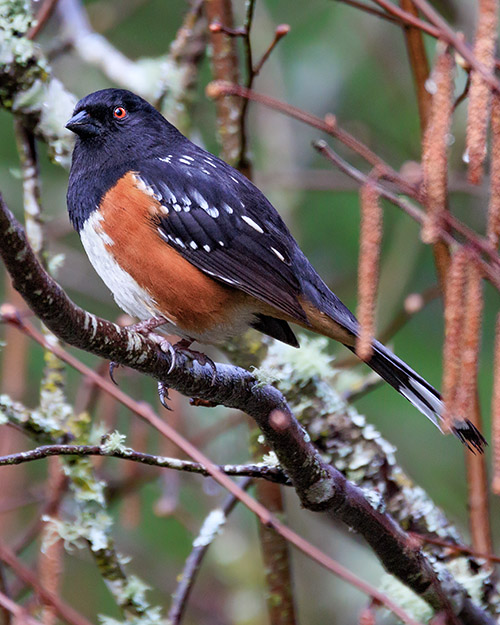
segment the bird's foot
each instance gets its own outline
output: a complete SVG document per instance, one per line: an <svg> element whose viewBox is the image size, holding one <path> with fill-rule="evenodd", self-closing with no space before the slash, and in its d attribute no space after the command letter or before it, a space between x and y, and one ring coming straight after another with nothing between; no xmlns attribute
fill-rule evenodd
<svg viewBox="0 0 500 625"><path fill-rule="evenodd" d="M169 406L168 402L170 399L169 392L169 388L166 384L162 382L158 382L158 395L160 402L165 409L169 411L173 410Z"/></svg>
<svg viewBox="0 0 500 625"><path fill-rule="evenodd" d="M168 323L168 321L165 317L161 316L159 317L153 317L149 319L141 321L137 323L127 326L127 329L138 332L139 333L148 335L153 330L160 326Z"/></svg>
<svg viewBox="0 0 500 625"><path fill-rule="evenodd" d="M173 347L176 352L181 353L192 359L197 361L201 366L209 365L212 371L212 384L214 384L217 372L216 366L212 359L209 358L206 354L190 349L190 347L193 342L192 340L184 339L180 339Z"/></svg>
<svg viewBox="0 0 500 625"><path fill-rule="evenodd" d="M112 361L109 364L109 376L112 382L117 386L118 386L118 384L114 376L114 370L121 366L120 365L119 363Z"/></svg>
<svg viewBox="0 0 500 625"><path fill-rule="evenodd" d="M150 334L152 338L156 337L161 340L161 337L152 333L152 330L169 322L165 317L152 317L152 318L133 324L126 326L128 330L131 330L149 336ZM109 367L109 374L110 378L115 385L118 385L114 376L114 372L121 364L114 362L110 362ZM169 374L175 364L173 363L169 372ZM172 358L174 359L175 354L172 354ZM159 343L159 340L154 341ZM168 343L164 338L163 340Z"/></svg>
<svg viewBox="0 0 500 625"><path fill-rule="evenodd" d="M200 352L190 349L190 345L194 342L192 340L182 339L173 345L163 337L150 332L149 336L160 348L163 352L171 354L171 364L167 373L170 374L173 370L176 364L176 354L182 353L193 360L195 360L202 366L208 364L212 370L212 385L215 381L217 371L215 363L207 356ZM158 382L158 393L161 404L168 410L171 410L168 404L169 396L169 387L163 382ZM210 401L202 405L208 406L213 405ZM201 402L197 405L201 405L203 400L196 400Z"/></svg>

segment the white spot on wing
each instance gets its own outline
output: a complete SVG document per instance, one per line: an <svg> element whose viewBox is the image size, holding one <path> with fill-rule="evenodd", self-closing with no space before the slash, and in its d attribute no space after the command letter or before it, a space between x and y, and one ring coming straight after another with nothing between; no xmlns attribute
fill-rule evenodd
<svg viewBox="0 0 500 625"><path fill-rule="evenodd" d="M253 228L258 232L262 234L264 233L264 231L261 226L252 219L246 215L242 215L241 217L247 224Z"/></svg>
<svg viewBox="0 0 500 625"><path fill-rule="evenodd" d="M198 190L194 189L191 193L192 198L194 202L198 204L199 207L205 210L209 207L209 205L206 199L200 194Z"/></svg>
<svg viewBox="0 0 500 625"><path fill-rule="evenodd" d="M221 206L228 214L232 214L234 212L232 207L230 207L227 203L223 202L222 201Z"/></svg>
<svg viewBox="0 0 500 625"><path fill-rule="evenodd" d="M211 249L209 245L205 244L204 246L203 244L203 248L207 253L211 251Z"/></svg>
<svg viewBox="0 0 500 625"><path fill-rule="evenodd" d="M189 160L186 159L188 158L181 157L180 159L179 157L179 162L189 165L191 165L191 161Z"/></svg>
<svg viewBox="0 0 500 625"><path fill-rule="evenodd" d="M146 183L140 175L134 174L133 177L135 184L136 188L147 195L151 197L155 197L155 199L162 199L155 191L152 186Z"/></svg>
<svg viewBox="0 0 500 625"><path fill-rule="evenodd" d="M219 212L217 208L208 206L206 209L204 209L207 214L214 218L216 218L219 216Z"/></svg>
<svg viewBox="0 0 500 625"><path fill-rule="evenodd" d="M197 243L193 240L194 241L191 241L189 245L190 245L190 247L194 250L198 248L198 247Z"/></svg>
<svg viewBox="0 0 500 625"><path fill-rule="evenodd" d="M182 240L178 237L175 240L176 243L180 246L185 249L186 247Z"/></svg>
<svg viewBox="0 0 500 625"><path fill-rule="evenodd" d="M285 261L285 257L276 249L273 247L271 247L272 252L283 262Z"/></svg>
<svg viewBox="0 0 500 625"><path fill-rule="evenodd" d="M173 204L177 202L177 198L176 197L169 187L163 182L160 184L163 196L167 203L171 203Z"/></svg>
<svg viewBox="0 0 500 625"><path fill-rule="evenodd" d="M219 275L211 271L205 269L204 272L205 273L209 275L213 276L228 284L232 285L236 285L239 283L230 279Z"/></svg>

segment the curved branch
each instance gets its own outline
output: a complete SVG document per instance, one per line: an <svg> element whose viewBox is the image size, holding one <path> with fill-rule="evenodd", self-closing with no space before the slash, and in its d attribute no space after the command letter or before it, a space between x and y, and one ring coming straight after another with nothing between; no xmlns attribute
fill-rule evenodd
<svg viewBox="0 0 500 625"><path fill-rule="evenodd" d="M164 382L181 393L243 410L255 419L291 480L304 507L316 511L328 511L363 535L388 571L395 575L435 609L457 615L463 622L492 623L490 617L474 605L463 588L455 582L446 569L441 570L438 577L421 550L414 545L391 517L381 509L380 502L374 505L361 489L352 484L338 471L324 462L291 412L282 394L270 385L261 386L249 372L234 366L217 364L214 381L212 367L191 362L181 353L172 364L170 355L160 352L156 345L141 335L91 315L74 304L55 281L42 268L28 244L23 230L0 197L0 253L17 289L35 313L58 337L72 345L140 371ZM281 530L288 536L289 530L282 525ZM280 525L268 515L268 522Z"/></svg>
<svg viewBox="0 0 500 625"><path fill-rule="evenodd" d="M112 447L105 443L101 445L73 445L57 444L41 446L31 450L8 455L0 456L0 466L21 464L54 456L92 456L115 457L146 465L199 474L205 476L209 475L207 468L200 463L144 453L122 446ZM289 481L281 469L264 464L231 465L226 464L218 466L219 470L228 475L243 477L260 478L281 484L290 485ZM0 398L0 411L3 406Z"/></svg>

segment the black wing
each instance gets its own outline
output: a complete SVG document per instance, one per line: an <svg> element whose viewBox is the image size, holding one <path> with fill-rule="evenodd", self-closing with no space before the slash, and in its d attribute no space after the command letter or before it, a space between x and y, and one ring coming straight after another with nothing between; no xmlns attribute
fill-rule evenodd
<svg viewBox="0 0 500 625"><path fill-rule="evenodd" d="M177 148L175 156L165 151L165 155L141 163L137 171L139 182L145 185L144 190L161 203L161 209L155 218L158 235L200 270L214 278L252 295L300 321L308 322L297 297L303 292L293 262L298 246L277 212L261 192L245 177L227 164L189 142Z"/></svg>

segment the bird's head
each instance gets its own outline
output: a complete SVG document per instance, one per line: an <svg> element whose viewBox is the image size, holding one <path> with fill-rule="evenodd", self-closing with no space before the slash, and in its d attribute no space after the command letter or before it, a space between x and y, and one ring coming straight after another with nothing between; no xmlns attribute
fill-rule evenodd
<svg viewBox="0 0 500 625"><path fill-rule="evenodd" d="M129 91L120 89L104 89L87 95L77 103L72 118L67 122L66 127L78 136L78 144L97 146L108 150L112 148L115 153L119 151L137 147L143 151L149 149L160 140L165 143L181 135L155 108L144 99Z"/></svg>

